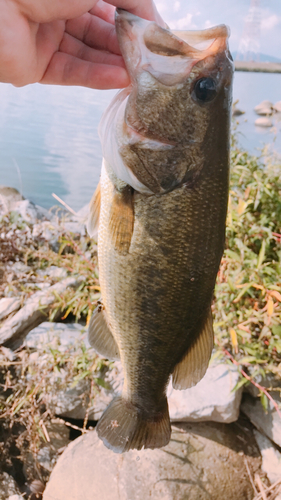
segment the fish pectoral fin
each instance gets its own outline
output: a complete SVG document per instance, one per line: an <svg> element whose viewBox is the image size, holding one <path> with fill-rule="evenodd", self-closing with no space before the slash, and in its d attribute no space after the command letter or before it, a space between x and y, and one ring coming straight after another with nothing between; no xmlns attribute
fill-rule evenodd
<svg viewBox="0 0 281 500"><path fill-rule="evenodd" d="M115 190L109 216L109 230L112 240L115 249L122 253L128 253L130 247L134 226L134 212L133 199L134 191L129 185L121 191Z"/></svg>
<svg viewBox="0 0 281 500"><path fill-rule="evenodd" d="M91 318L88 330L88 339L90 344L96 351L100 355L110 360L119 360L120 356L118 346L113 336L108 323L105 310L102 304L99 304L96 309L95 309Z"/></svg>
<svg viewBox="0 0 281 500"><path fill-rule="evenodd" d="M197 384L202 379L206 372L212 352L214 339L213 326L212 313L210 308L205 322L201 331L194 342L189 349L184 357L176 366L172 376L172 384L174 389L182 390L187 389Z"/></svg>
<svg viewBox="0 0 281 500"><path fill-rule="evenodd" d="M89 213L89 215L87 223L87 230L89 235L97 240L100 211L101 196L100 187L100 183L99 183L90 202Z"/></svg>

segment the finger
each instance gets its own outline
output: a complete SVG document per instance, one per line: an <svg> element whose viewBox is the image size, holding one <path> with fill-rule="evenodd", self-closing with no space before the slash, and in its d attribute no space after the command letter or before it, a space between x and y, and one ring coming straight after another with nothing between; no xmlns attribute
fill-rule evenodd
<svg viewBox="0 0 281 500"><path fill-rule="evenodd" d="M125 68L124 60L121 56L92 48L86 45L81 41L75 38L67 33L65 33L61 42L59 50L64 53L74 56L77 58L94 63L97 63L115 66L119 66Z"/></svg>
<svg viewBox="0 0 281 500"><path fill-rule="evenodd" d="M101 0L98 0L98 1L94 7L90 10L90 13L114 25L115 23L115 7Z"/></svg>
<svg viewBox="0 0 281 500"><path fill-rule="evenodd" d="M75 0L58 0L54 1L46 0L41 0L36 2L33 0L14 0L15 4L26 17L32 21L41 23L48 22L59 19L64 20L78 17L79 16L93 8L97 2L97 0Z"/></svg>
<svg viewBox="0 0 281 500"><path fill-rule="evenodd" d="M60 52L57 52L53 57L40 83L49 84L81 86L97 89L113 89L124 88L130 84L129 76L124 68L117 66L113 66L101 64L95 64L88 61L84 61L71 55Z"/></svg>
<svg viewBox="0 0 281 500"><path fill-rule="evenodd" d="M121 54L115 29L113 25L96 16L87 13L76 19L67 21L66 26L66 32L91 47L103 50L120 55Z"/></svg>
<svg viewBox="0 0 281 500"><path fill-rule="evenodd" d="M140 17L151 21L155 21L161 26L165 28L166 24L165 23L158 12L152 0L142 0L141 2L138 0L104 0L114 6L115 6L126 10Z"/></svg>

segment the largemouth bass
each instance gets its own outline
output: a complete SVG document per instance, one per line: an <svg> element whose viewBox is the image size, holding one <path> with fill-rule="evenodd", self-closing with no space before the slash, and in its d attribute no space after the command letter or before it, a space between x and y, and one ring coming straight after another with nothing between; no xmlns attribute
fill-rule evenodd
<svg viewBox="0 0 281 500"><path fill-rule="evenodd" d="M118 453L133 449L162 447L169 442L171 432L166 392L170 375L175 389L185 389L196 384L205 375L213 345L213 335L211 305L216 277L224 247L229 171L229 139L233 64L228 48L229 29L223 25L202 31L173 32L121 10L117 10L116 24L121 50L132 81L132 85L117 95L102 118L100 132L104 158L100 183L92 201L88 229L93 235L98 225L98 256L102 301L93 313L89 328L89 341L98 353L109 359L121 359L124 372L124 386L122 395L115 398L104 412L97 426L97 433L107 447Z"/></svg>

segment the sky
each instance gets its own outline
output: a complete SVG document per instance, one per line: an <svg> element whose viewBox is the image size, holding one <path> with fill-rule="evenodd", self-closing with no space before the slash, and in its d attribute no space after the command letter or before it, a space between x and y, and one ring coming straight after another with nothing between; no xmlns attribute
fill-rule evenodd
<svg viewBox="0 0 281 500"><path fill-rule="evenodd" d="M236 51L239 46L239 42L242 36L246 17L250 6L251 0L176 0L156 0L155 2L161 15L165 21L172 29L191 30L202 29L221 24L227 24L231 29L230 47L232 51ZM260 0L261 18L261 27L260 50L261 53L273 56L281 59L281 0Z"/></svg>

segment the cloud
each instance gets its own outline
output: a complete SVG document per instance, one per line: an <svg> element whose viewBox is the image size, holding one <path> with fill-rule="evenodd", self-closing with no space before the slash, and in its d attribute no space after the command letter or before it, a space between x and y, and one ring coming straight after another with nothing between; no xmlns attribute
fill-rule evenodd
<svg viewBox="0 0 281 500"><path fill-rule="evenodd" d="M262 32L270 31L271 30L277 26L280 23L281 19L280 17L275 14L274 14L272 15L271 15L262 19L261 24L261 28Z"/></svg>
<svg viewBox="0 0 281 500"><path fill-rule="evenodd" d="M210 20L206 20L204 24L204 28L207 29L213 26L214 26L213 23L212 24Z"/></svg>
<svg viewBox="0 0 281 500"><path fill-rule="evenodd" d="M176 1L174 5L174 12L178 12L179 11L181 6L180 1Z"/></svg>
<svg viewBox="0 0 281 500"><path fill-rule="evenodd" d="M193 14L189 13L186 16L175 21L170 22L170 27L173 29L185 30L188 29L196 29L197 27L197 25L193 23L192 19L194 18Z"/></svg>

